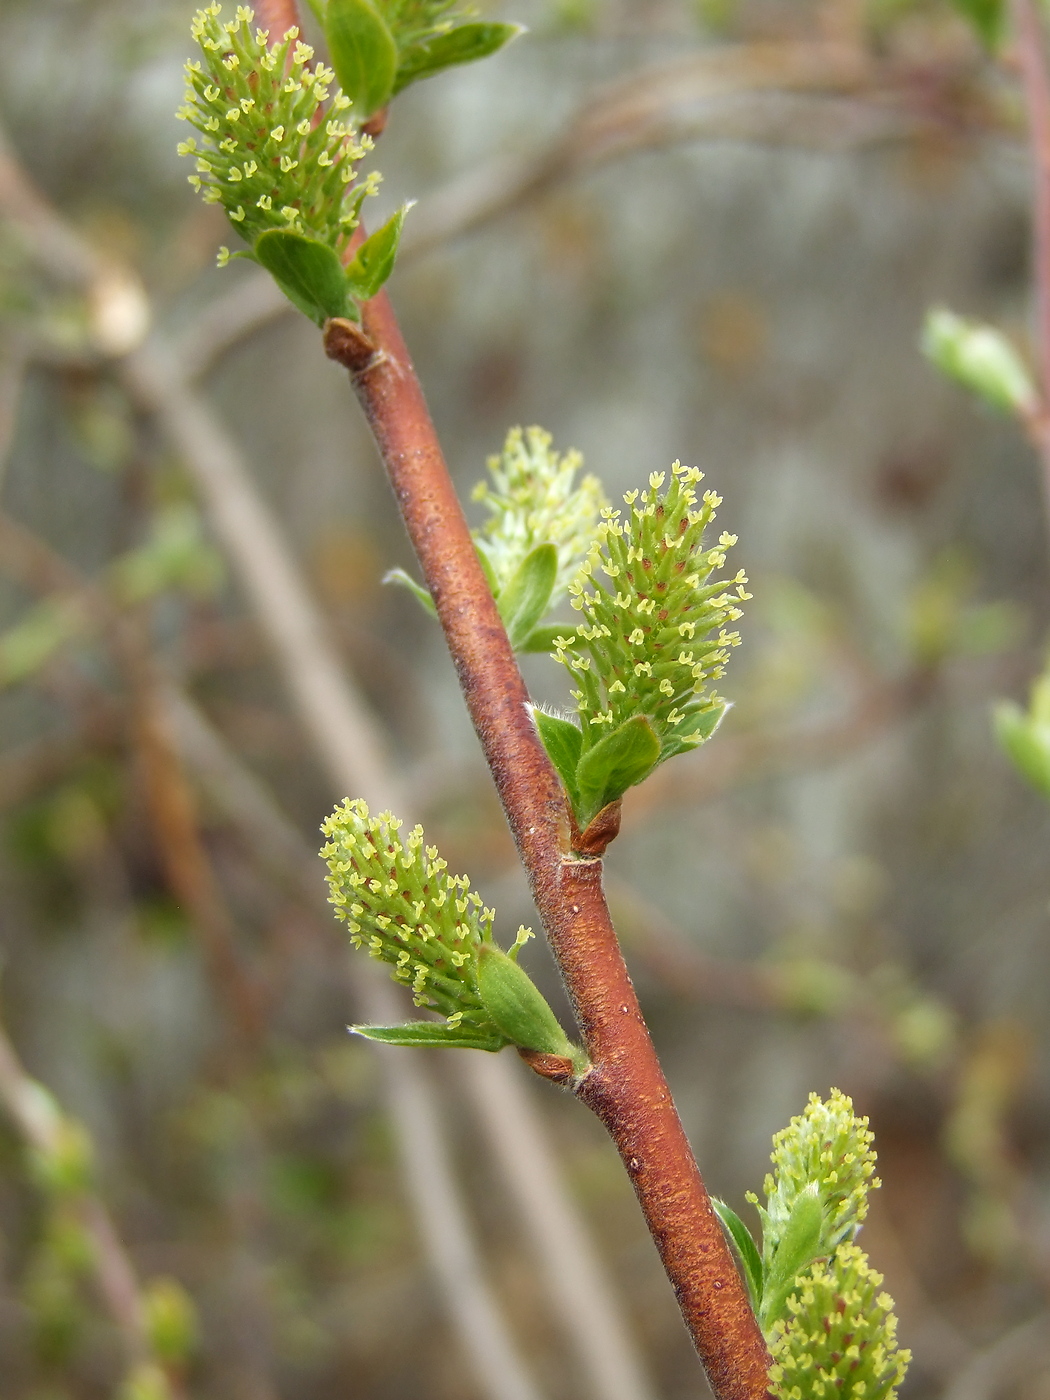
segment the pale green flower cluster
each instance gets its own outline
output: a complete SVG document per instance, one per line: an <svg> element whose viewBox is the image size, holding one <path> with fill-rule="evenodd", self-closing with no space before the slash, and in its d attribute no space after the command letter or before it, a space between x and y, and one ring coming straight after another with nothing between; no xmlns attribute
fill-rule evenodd
<svg viewBox="0 0 1050 1400"><path fill-rule="evenodd" d="M481 480L473 490L472 499L484 503L492 517L475 535L475 541L493 570L496 594L511 580L526 557L539 545L553 544L557 553L557 570L554 589L547 606L551 608L566 589L595 536L599 513L607 502L597 477L587 474L574 486L576 474L582 465L582 455L573 449L561 455L551 450L551 434L536 426L523 430L517 426L509 431L501 454L486 459L491 482Z"/></svg>
<svg viewBox="0 0 1050 1400"><path fill-rule="evenodd" d="M327 842L321 853L329 868L330 899L338 918L346 923L354 946L366 948L372 956L392 965L394 979L410 987L417 1005L445 1014L449 1025L482 1035L490 1032L499 1045L506 1040L493 1026L478 989L478 956L481 945L492 941L491 929L494 913L470 887L469 877L447 874L447 865L433 846L425 845L423 830L417 824L403 842L399 835L403 822L387 813L372 817L365 801L346 799L321 826ZM531 935L522 930L515 948Z"/></svg>
<svg viewBox="0 0 1050 1400"><path fill-rule="evenodd" d="M338 115L347 111L351 102L340 90L330 91L335 74L321 63L310 65L314 49L298 40L298 29L290 29L281 41L268 48L268 31L252 29L253 10L239 5L233 21L220 22L221 5L212 4L196 13L191 30L203 57L187 63L185 105L177 114L201 134L178 145L179 154L196 157L196 173L188 178L207 203L221 203L242 237L250 244L269 229L286 230L317 239L341 254L356 226L362 199L375 191L380 177L375 173L355 184L356 166L373 143Z"/></svg>
<svg viewBox="0 0 1050 1400"><path fill-rule="evenodd" d="M815 1189L824 1211L819 1253L830 1253L840 1242L852 1240L868 1211L867 1193L881 1184L874 1176L876 1157L871 1145L874 1139L866 1118L854 1116L852 1099L834 1088L826 1102L811 1093L806 1109L774 1137L771 1158L775 1171L765 1177L766 1207L759 1207L767 1255L774 1250L803 1193Z"/></svg>
<svg viewBox="0 0 1050 1400"><path fill-rule="evenodd" d="M721 500L713 491L705 492L698 508L694 486L703 478L700 470L674 463L666 490L664 473L652 473L648 491L625 493L629 516L621 522L621 512L604 508L597 536L576 579L569 586L572 606L584 614L575 635L558 639L556 659L566 666L580 688L574 691L586 748L633 716L645 715L661 743L661 760L698 745L710 733L726 702L706 689L709 681L721 678L731 648L739 644L739 634L726 628L741 616L738 604L748 599L745 573L711 583L711 574L725 566L726 552L737 538L723 532L716 546L704 550L703 536Z"/></svg>
<svg viewBox="0 0 1050 1400"><path fill-rule="evenodd" d="M902 1382L911 1359L910 1351L898 1348L892 1298L879 1291L883 1276L871 1268L864 1253L852 1243L841 1243L830 1259L818 1261L797 1280L797 1290L787 1301L788 1316L775 1323L769 1344L773 1362L769 1374L772 1393L782 1400L889 1400Z"/></svg>

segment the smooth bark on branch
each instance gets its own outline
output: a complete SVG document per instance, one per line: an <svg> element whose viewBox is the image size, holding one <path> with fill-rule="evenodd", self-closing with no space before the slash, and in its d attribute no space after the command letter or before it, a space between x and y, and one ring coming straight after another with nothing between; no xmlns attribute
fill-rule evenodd
<svg viewBox="0 0 1050 1400"><path fill-rule="evenodd" d="M756 1400L767 1393L768 1354L704 1186L647 1031L604 901L601 860L575 858L569 853L567 815L559 784L526 708L528 696L452 484L422 392L387 296L383 292L364 306L363 328L370 345L345 335L345 322L329 322L324 340L328 354L345 364L374 434L441 621L469 711L491 769L542 920L564 978L593 1067L574 1088L578 1096L600 1117L619 1149L717 1400Z"/></svg>

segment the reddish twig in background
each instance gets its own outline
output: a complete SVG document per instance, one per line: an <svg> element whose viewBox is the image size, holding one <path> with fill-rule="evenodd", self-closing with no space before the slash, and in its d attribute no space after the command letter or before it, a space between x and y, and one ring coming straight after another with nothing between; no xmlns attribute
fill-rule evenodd
<svg viewBox="0 0 1050 1400"><path fill-rule="evenodd" d="M256 19L260 27L269 31L271 35L271 41L281 37L292 27L298 27L299 21L295 0L255 0L254 8Z"/></svg>
<svg viewBox="0 0 1050 1400"><path fill-rule="evenodd" d="M448 642L470 714L498 789L546 931L566 984L593 1068L574 1085L575 1092L602 1120L619 1149L717 1400L756 1400L767 1392L768 1354L681 1124L641 1013L603 897L601 859L576 859L569 854L567 816L559 784L526 709L528 695L479 561L422 393L388 298L382 293L364 306L363 337L345 322L329 322L325 339L327 353L345 364L374 433Z"/></svg>

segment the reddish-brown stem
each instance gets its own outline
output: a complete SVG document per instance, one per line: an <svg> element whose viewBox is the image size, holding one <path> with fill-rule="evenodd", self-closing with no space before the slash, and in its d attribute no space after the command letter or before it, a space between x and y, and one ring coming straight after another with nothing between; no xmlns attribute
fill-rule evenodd
<svg viewBox="0 0 1050 1400"><path fill-rule="evenodd" d="M256 21L259 27L269 31L271 42L278 41L290 28L300 26L297 5L294 0L255 0L254 8Z"/></svg>
<svg viewBox="0 0 1050 1400"><path fill-rule="evenodd" d="M440 619L476 731L492 771L546 931L567 986L593 1068L574 1085L576 1094L602 1119L620 1151L717 1400L757 1400L766 1394L769 1356L712 1208L643 1020L604 900L601 860L576 858L569 851L569 825L559 784L527 710L528 694L481 568L421 390L389 301L382 293L364 307L363 336L347 336L343 323L329 323L325 349L345 364L374 433Z"/></svg>
<svg viewBox="0 0 1050 1400"><path fill-rule="evenodd" d="M1050 78L1048 74L1041 21L1034 0L1015 0L1018 42L1017 55L1027 110L1033 165L1034 270L1037 302L1036 335L1041 401L1038 409L1028 417L1029 432L1042 458L1044 501L1050 520Z"/></svg>

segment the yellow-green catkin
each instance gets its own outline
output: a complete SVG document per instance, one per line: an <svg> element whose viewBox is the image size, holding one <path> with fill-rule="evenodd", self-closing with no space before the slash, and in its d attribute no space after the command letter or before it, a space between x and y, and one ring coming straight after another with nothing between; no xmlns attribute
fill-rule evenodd
<svg viewBox="0 0 1050 1400"><path fill-rule="evenodd" d="M898 1348L892 1298L880 1290L883 1276L871 1268L864 1253L853 1243L841 1243L830 1259L818 1261L797 1280L797 1289L787 1301L788 1315L775 1324L769 1341L772 1363L769 1374L772 1393L782 1400L891 1400L904 1377L912 1356L908 1350Z"/></svg>
<svg viewBox="0 0 1050 1400"><path fill-rule="evenodd" d="M600 511L607 503L598 479L590 473L575 481L584 459L575 449L561 454L551 450L552 436L540 427L511 428L501 453L487 458L490 480L481 480L474 489L471 498L484 504L492 516L474 535L491 565L498 590L510 580L528 554L539 545L552 543L557 551L558 569L550 606L565 592L595 536Z"/></svg>
<svg viewBox="0 0 1050 1400"><path fill-rule="evenodd" d="M415 826L403 841L399 833L403 823L388 812L372 817L364 800L346 800L321 826L327 841L321 853L329 867L330 900L338 917L346 923L352 942L393 967L392 977L410 988L417 1005L443 1014L451 1026L500 1037L483 1005L478 986L478 956L481 945L491 942L493 912L470 887L468 876L451 875L435 847L426 845L422 827ZM518 943L530 935L522 930Z"/></svg>
<svg viewBox="0 0 1050 1400"><path fill-rule="evenodd" d="M288 230L317 239L342 254L356 225L362 199L377 189L378 173L356 182L356 165L372 146L371 137L360 135L347 117L351 102L340 90L332 88L335 73L320 62L312 63L314 49L301 42L294 27L270 47L268 31L253 28L253 10L238 5L233 21L220 21L221 5L212 4L196 13L191 30L202 57L186 64L185 105L176 113L200 134L179 144L179 154L195 158L197 172L188 178L207 203L221 203L240 235L250 244L269 229Z"/></svg>
<svg viewBox="0 0 1050 1400"><path fill-rule="evenodd" d="M829 1253L842 1241L851 1241L868 1211L867 1193L881 1184L874 1174L876 1158L868 1118L854 1115L852 1100L836 1088L831 1090L827 1101L812 1093L805 1111L774 1137L771 1158L775 1170L765 1178L766 1206L759 1208L763 1223L763 1238L767 1253L776 1248L781 1230L789 1219L799 1195L815 1183L824 1213L822 1252Z"/></svg>
<svg viewBox="0 0 1050 1400"><path fill-rule="evenodd" d="M710 577L725 565L727 552L737 538L724 532L714 546L704 549L703 536L721 500L710 490L698 501L695 489L703 473L675 462L668 481L664 473L651 474L648 491L625 493L626 519L619 510L603 509L596 539L576 579L569 586L572 606L584 615L575 635L558 640L556 655L578 686L574 693L586 748L635 715L645 714L661 742L661 759L701 744L726 703L707 686L721 677L730 651L741 639L729 626L741 616L739 604L748 599L745 573L712 582Z"/></svg>

